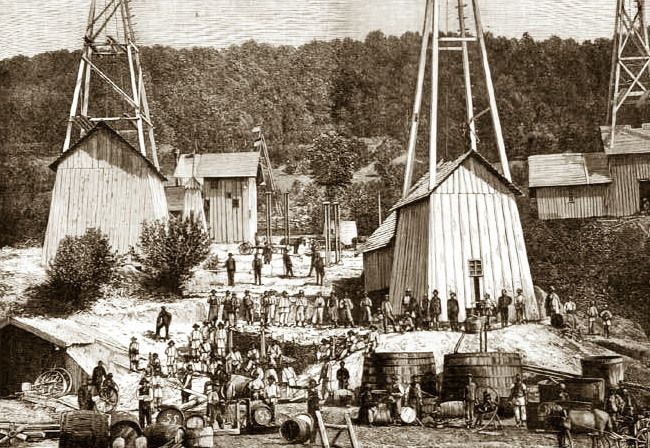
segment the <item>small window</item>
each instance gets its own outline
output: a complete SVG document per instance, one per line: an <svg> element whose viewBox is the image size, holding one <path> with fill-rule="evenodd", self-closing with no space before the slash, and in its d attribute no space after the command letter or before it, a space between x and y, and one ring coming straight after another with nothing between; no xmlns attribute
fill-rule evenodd
<svg viewBox="0 0 650 448"><path fill-rule="evenodd" d="M482 265L482 261L479 259L472 259L474 260L469 260L469 275L472 277L479 277L483 276Z"/></svg>
<svg viewBox="0 0 650 448"><path fill-rule="evenodd" d="M575 195L573 189L569 189L568 192L568 203L575 203Z"/></svg>
<svg viewBox="0 0 650 448"><path fill-rule="evenodd" d="M232 199L232 204L233 208L239 208L239 204L240 204L239 198L236 198Z"/></svg>

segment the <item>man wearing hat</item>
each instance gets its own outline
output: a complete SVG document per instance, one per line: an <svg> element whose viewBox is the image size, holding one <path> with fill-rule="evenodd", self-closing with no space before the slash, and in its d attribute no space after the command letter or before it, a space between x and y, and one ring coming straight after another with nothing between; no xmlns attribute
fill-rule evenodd
<svg viewBox="0 0 650 448"><path fill-rule="evenodd" d="M254 258L252 262L252 267L254 275L254 284L257 285L262 285L262 264L263 266L262 260L257 252L256 254L255 252Z"/></svg>
<svg viewBox="0 0 650 448"><path fill-rule="evenodd" d="M227 273L228 281L228 285L231 286L235 286L235 279L236 263L232 253L229 253L227 258L225 262L225 266Z"/></svg>
<svg viewBox="0 0 650 448"><path fill-rule="evenodd" d="M322 294L319 290L315 298L314 305L314 313L312 319L312 324L319 326L319 327L323 325L323 321L324 311L326 303L324 297L323 299Z"/></svg>
<svg viewBox="0 0 650 448"><path fill-rule="evenodd" d="M199 352L202 341L202 335L199 329L200 327L196 322L193 326L193 330L190 334L190 355L193 361L197 361L199 356Z"/></svg>
<svg viewBox="0 0 650 448"><path fill-rule="evenodd" d="M459 309L459 305L455 292L450 292L450 297L447 302L447 312L450 325L452 331L459 331L458 319Z"/></svg>
<svg viewBox="0 0 650 448"><path fill-rule="evenodd" d="M207 319L209 322L213 322L217 319L219 306L220 304L220 300L215 289L211 289L210 296L207 302L209 304L208 315Z"/></svg>
<svg viewBox="0 0 650 448"><path fill-rule="evenodd" d="M307 299L304 294L304 290L299 290L298 294L295 301L296 311L295 318L295 322L296 326L305 326L305 313L308 303Z"/></svg>
<svg viewBox="0 0 650 448"><path fill-rule="evenodd" d="M177 350L175 346L175 342L172 340L168 342L168 346L165 350L167 371L168 376L172 376L176 374L176 362L178 355Z"/></svg>
<svg viewBox="0 0 650 448"><path fill-rule="evenodd" d="M251 326L255 321L254 316L254 308L255 304L250 294L249 290L245 290L243 299L242 300L246 323Z"/></svg>
<svg viewBox="0 0 650 448"><path fill-rule="evenodd" d="M401 314L411 313L414 303L414 298L411 291L410 287L407 287L401 301Z"/></svg>
<svg viewBox="0 0 650 448"><path fill-rule="evenodd" d="M526 411L527 393L526 386L523 382L520 374L515 374L515 383L510 386L510 397L513 407L514 407L515 421L517 427L523 426L525 429L527 420Z"/></svg>
<svg viewBox="0 0 650 448"><path fill-rule="evenodd" d="M152 411L151 406L153 399L153 393L148 380L145 376L141 381L138 391L139 405L139 421L141 428L145 428L145 426L150 425L152 421Z"/></svg>
<svg viewBox="0 0 650 448"><path fill-rule="evenodd" d="M473 379L473 375L468 373L467 378L467 383L464 388L464 403L466 422L467 428L473 427L474 423L474 411L476 396L477 386Z"/></svg>
<svg viewBox="0 0 650 448"><path fill-rule="evenodd" d="M388 333L387 327L389 322L391 323L394 333L396 330L396 324L393 313L393 309L392 305L390 301L390 295L386 294L381 304L381 309L383 317L383 322L384 332Z"/></svg>
<svg viewBox="0 0 650 448"><path fill-rule="evenodd" d="M555 314L560 312L561 304L559 296L557 294L554 286L549 286L549 293L546 298L545 303L545 309L547 317L551 317Z"/></svg>
<svg viewBox="0 0 650 448"><path fill-rule="evenodd" d="M523 295L523 291L521 288L517 288L516 295L514 299L514 303L516 315L516 323L521 324L526 322L525 315L525 298Z"/></svg>
<svg viewBox="0 0 650 448"><path fill-rule="evenodd" d="M171 314L167 311L165 306L161 306L161 309L157 317L156 324L156 331L155 336L157 340L162 337L160 334L162 329L165 328L165 339L167 340L169 337L169 328L172 318Z"/></svg>
<svg viewBox="0 0 650 448"><path fill-rule="evenodd" d="M361 300L359 304L362 312L361 323L367 325L371 325L372 321L372 299L369 297L367 292L364 292Z"/></svg>
<svg viewBox="0 0 650 448"><path fill-rule="evenodd" d="M132 337L131 342L128 349L130 364L130 371L135 372L139 370L139 344L136 337Z"/></svg>
<svg viewBox="0 0 650 448"><path fill-rule="evenodd" d="M288 320L290 304L289 296L287 291L283 291L280 296L278 301L279 321L279 326L288 326Z"/></svg>

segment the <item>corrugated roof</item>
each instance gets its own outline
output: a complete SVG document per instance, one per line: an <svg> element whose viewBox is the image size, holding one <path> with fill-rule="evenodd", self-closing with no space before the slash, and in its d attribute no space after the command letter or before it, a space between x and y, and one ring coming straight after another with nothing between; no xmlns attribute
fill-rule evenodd
<svg viewBox="0 0 650 448"><path fill-rule="evenodd" d="M113 134L123 141L127 147L144 160L147 164L163 182L167 180L163 174L157 169L153 163L138 150L133 145L114 129L104 122L100 121L80 139L77 141L66 151L48 166L54 171L56 171L60 163L77 149L81 144L92 136L97 132L104 130Z"/></svg>
<svg viewBox="0 0 650 448"><path fill-rule="evenodd" d="M13 317L0 320L0 329L8 325L12 325L29 332L60 347L69 347L73 345L81 345L94 343L96 339L94 334L93 334L80 325L72 321L63 319L53 318L44 319L40 318Z"/></svg>
<svg viewBox="0 0 650 448"><path fill-rule="evenodd" d="M398 201L391 209L395 210L413 202L423 199L433 192L439 186L469 157L473 157L487 168L491 172L515 194L522 194L520 190L510 181L503 176L495 167L480 154L474 151L469 151L452 161L441 161L437 164L436 171L436 182L434 187L430 191L428 187L429 179L429 173L425 174L415 183L406 197Z"/></svg>
<svg viewBox="0 0 650 448"><path fill-rule="evenodd" d="M529 168L529 188L563 186L592 185L611 183L612 179L609 176L607 157L606 153L564 153L560 154L550 154L530 156L528 160Z"/></svg>
<svg viewBox="0 0 650 448"><path fill-rule="evenodd" d="M192 176L193 165L196 178L217 178L240 177L257 177L258 173L260 156L258 152L251 151L252 152L221 153L189 154L182 155L179 160L174 173L174 177L187 178Z"/></svg>
<svg viewBox="0 0 650 448"><path fill-rule="evenodd" d="M377 229L371 235L361 248L361 252L369 252L384 247L389 244L395 233L397 220L397 211L392 211Z"/></svg>
<svg viewBox="0 0 650 448"><path fill-rule="evenodd" d="M600 126L602 144L606 154L610 155L625 154L629 154L650 153L650 124L646 123L640 128L633 128L628 125L615 126L614 144L611 148L611 126Z"/></svg>

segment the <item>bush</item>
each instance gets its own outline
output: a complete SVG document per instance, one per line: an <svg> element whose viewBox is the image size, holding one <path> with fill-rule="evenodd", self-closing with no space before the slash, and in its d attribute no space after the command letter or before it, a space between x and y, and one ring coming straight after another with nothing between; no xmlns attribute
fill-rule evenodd
<svg viewBox="0 0 650 448"><path fill-rule="evenodd" d="M191 269L203 262L209 254L211 242L209 236L200 222L192 216L182 219L171 217L165 221L157 220L143 225L138 244L138 251L133 252L134 259L142 264L144 273L159 286L173 293L180 294L183 283L191 276Z"/></svg>
<svg viewBox="0 0 650 448"><path fill-rule="evenodd" d="M47 282L38 289L42 305L47 311L69 312L85 308L90 302L96 300L99 296L102 286L112 281L115 275L118 264L118 260L111 246L107 235L103 234L99 229L89 228L83 236L66 236L60 243L54 259L47 270Z"/></svg>

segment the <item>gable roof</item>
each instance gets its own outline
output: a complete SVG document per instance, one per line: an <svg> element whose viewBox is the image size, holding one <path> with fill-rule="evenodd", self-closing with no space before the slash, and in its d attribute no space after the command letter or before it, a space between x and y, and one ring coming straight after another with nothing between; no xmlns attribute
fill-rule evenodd
<svg viewBox="0 0 650 448"><path fill-rule="evenodd" d="M530 156L528 160L529 168L529 188L564 186L597 185L611 183L607 157L606 153L563 153L561 154L549 154Z"/></svg>
<svg viewBox="0 0 650 448"><path fill-rule="evenodd" d="M650 123L644 123L641 128L633 128L629 125L625 125L615 126L615 135L614 146L611 148L611 126L600 126L602 144L606 154L610 155L629 154L637 154L650 153Z"/></svg>
<svg viewBox="0 0 650 448"><path fill-rule="evenodd" d="M257 177L259 171L260 153L255 151L249 151L247 152L221 153L187 154L181 155L174 172L174 177L187 178L192 177L194 168L194 175L198 178L220 178L243 177Z"/></svg>
<svg viewBox="0 0 650 448"><path fill-rule="evenodd" d="M397 221L397 211L393 210L375 231L371 235L363 245L360 250L365 253L387 246L390 242L395 234Z"/></svg>
<svg viewBox="0 0 650 448"><path fill-rule="evenodd" d="M513 183L506 178L489 162L478 152L470 150L453 161L439 161L436 168L436 181L433 188L429 190L429 172L422 176L411 188L407 196L396 203L390 210L396 210L408 204L418 201L427 197L437 189L459 166L469 158L473 158L483 165L517 196L523 194Z"/></svg>
<svg viewBox="0 0 650 448"><path fill-rule="evenodd" d="M76 345L85 345L94 343L96 339L94 335L89 332L80 325L72 321L66 319L50 318L46 319L42 318L14 317L0 319L0 329L10 325L21 329L31 333L53 344L64 348Z"/></svg>
<svg viewBox="0 0 650 448"><path fill-rule="evenodd" d="M109 126L106 122L100 121L89 131L81 138L77 141L66 151L53 162L49 166L53 171L57 171L58 166L84 142L94 136L97 132L104 131L112 134L125 143L126 147L132 151L146 163L163 182L167 180L163 175L147 157L146 157L118 132Z"/></svg>

